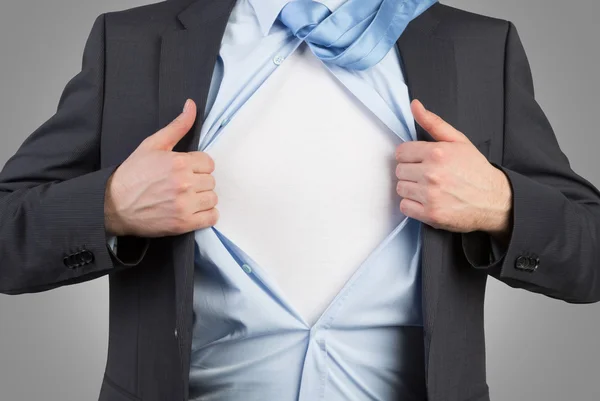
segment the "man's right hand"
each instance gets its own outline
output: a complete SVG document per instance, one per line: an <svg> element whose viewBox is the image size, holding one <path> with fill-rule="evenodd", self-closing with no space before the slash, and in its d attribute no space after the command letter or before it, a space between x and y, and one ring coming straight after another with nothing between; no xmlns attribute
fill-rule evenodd
<svg viewBox="0 0 600 401"><path fill-rule="evenodd" d="M198 151L185 153L172 150L190 129L195 121L196 113L196 104L189 98L183 112L169 124L144 140L139 146L115 171L108 180L105 198L105 227L107 232L113 235L134 235L144 237L155 237L180 234L215 225L219 215L216 208L217 196L214 191L215 181L211 174L214 170L214 160L206 153Z"/></svg>

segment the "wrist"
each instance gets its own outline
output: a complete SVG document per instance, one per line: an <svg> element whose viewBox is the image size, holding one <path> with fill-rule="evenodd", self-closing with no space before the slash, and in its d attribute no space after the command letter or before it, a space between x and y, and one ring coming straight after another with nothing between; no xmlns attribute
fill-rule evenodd
<svg viewBox="0 0 600 401"><path fill-rule="evenodd" d="M108 235L120 236L127 235L124 222L119 213L118 204L118 195L117 186L114 180L115 174L114 172L107 181L105 193L104 211L105 225L105 230Z"/></svg>
<svg viewBox="0 0 600 401"><path fill-rule="evenodd" d="M495 238L500 241L506 240L511 231L512 199L512 192L509 180L503 172L497 168L493 166L494 172L495 194L492 198L492 201L488 210L486 222L488 224L482 229Z"/></svg>

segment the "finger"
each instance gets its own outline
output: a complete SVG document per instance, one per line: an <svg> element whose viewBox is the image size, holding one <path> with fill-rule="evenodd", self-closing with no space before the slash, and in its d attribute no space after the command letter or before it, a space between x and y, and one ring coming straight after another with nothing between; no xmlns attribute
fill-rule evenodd
<svg viewBox="0 0 600 401"><path fill-rule="evenodd" d="M419 163L425 160L426 156L429 152L429 148L436 142L418 141L408 141L402 143L397 146L395 153L395 157L397 162L401 163Z"/></svg>
<svg viewBox="0 0 600 401"><path fill-rule="evenodd" d="M189 219L189 225L186 231L192 231L213 226L217 223L219 216L219 212L217 208L213 208L208 210L198 212L191 215Z"/></svg>
<svg viewBox="0 0 600 401"><path fill-rule="evenodd" d="M404 215L426 223L425 218L425 210L423 205L418 202L408 198L401 199L401 201L399 206L400 210Z"/></svg>
<svg viewBox="0 0 600 401"><path fill-rule="evenodd" d="M436 141L461 142L471 142L464 134L457 130L451 125L445 121L438 115L426 109L420 101L415 99L411 103L411 110L416 122L432 136Z"/></svg>
<svg viewBox="0 0 600 401"><path fill-rule="evenodd" d="M405 199L408 199L424 204L425 200L424 193L424 186L420 184L414 182L408 181L398 181L396 187L396 191L398 195Z"/></svg>
<svg viewBox="0 0 600 401"><path fill-rule="evenodd" d="M195 103L192 99L188 99L185 104L184 110L173 120L166 126L144 140L143 146L153 149L172 150L175 146L189 131L193 125L196 117L196 107Z"/></svg>
<svg viewBox="0 0 600 401"><path fill-rule="evenodd" d="M207 153L200 151L194 151L186 153L190 159L190 167L194 173L203 174L209 174L213 172L215 167L215 163L211 156Z"/></svg>
<svg viewBox="0 0 600 401"><path fill-rule="evenodd" d="M218 196L214 191L210 190L208 191L204 191L196 193L193 197L194 207L194 213L203 211L208 210L216 206L218 202Z"/></svg>
<svg viewBox="0 0 600 401"><path fill-rule="evenodd" d="M215 189L216 184L215 179L212 175L208 174L194 174L193 188L195 192L211 191Z"/></svg>
<svg viewBox="0 0 600 401"><path fill-rule="evenodd" d="M400 180L416 182L423 182L424 167L424 163L399 163L396 167L395 173L396 177Z"/></svg>

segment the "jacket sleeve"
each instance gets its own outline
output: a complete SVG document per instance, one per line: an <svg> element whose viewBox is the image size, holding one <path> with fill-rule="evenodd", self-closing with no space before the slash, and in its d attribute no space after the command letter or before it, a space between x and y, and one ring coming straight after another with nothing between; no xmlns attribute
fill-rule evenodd
<svg viewBox="0 0 600 401"><path fill-rule="evenodd" d="M58 102L57 111L28 137L0 171L0 293L11 294L38 292L93 279L114 271L137 265L146 253L150 239L131 236L119 237L120 253L115 254L107 244L108 236L104 224L104 201L107 180L118 165L100 168L100 143L104 90L105 13L95 19L84 48L81 69L66 85Z"/></svg>
<svg viewBox="0 0 600 401"><path fill-rule="evenodd" d="M520 288L571 303L591 303L600 301L600 192L588 181L577 174L571 169L569 161L559 147L555 134L534 96L534 87L529 63L521 41L514 25L508 21L505 55L505 91L504 148L501 163L490 162L507 176L512 190L512 228L507 245L503 247L486 233L478 231L461 234L463 250L467 259L474 268L487 270L490 275L514 288Z"/></svg>

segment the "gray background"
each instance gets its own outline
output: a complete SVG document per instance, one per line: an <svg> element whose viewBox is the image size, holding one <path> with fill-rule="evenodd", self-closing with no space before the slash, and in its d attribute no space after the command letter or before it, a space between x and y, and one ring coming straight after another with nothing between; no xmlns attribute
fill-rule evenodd
<svg viewBox="0 0 600 401"><path fill-rule="evenodd" d="M600 399L600 304L573 305L509 287L493 279L489 279L486 304L487 366L492 401L591 401ZM0 297L0 401L84 401L97 399L106 358L108 313L108 287L106 277L89 282L42 293ZM599 0L453 0L442 3L513 21L517 27L532 65L537 97L555 129L561 147L569 158L574 170L600 188L598 152L600 141L597 128L600 84L597 74L600 55L598 18L600 7ZM136 0L57 0L49 1L17 0L0 3L0 51L2 55L0 81L0 166L10 157L25 138L55 112L59 96L68 80L79 70L84 43L95 17L102 12L119 10L150 3Z"/></svg>

